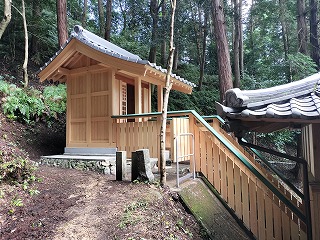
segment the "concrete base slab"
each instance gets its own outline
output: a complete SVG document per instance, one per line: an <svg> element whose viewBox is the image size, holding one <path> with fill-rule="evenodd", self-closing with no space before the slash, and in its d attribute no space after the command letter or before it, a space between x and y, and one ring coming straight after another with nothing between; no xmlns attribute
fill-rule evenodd
<svg viewBox="0 0 320 240"><path fill-rule="evenodd" d="M69 155L80 155L84 156L93 155L115 155L117 150L117 148L78 148L66 147L64 150L64 154Z"/></svg>

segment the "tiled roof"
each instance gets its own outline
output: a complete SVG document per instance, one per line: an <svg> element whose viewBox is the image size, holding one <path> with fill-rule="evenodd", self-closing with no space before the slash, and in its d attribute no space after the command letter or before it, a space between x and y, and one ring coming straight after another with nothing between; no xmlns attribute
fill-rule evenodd
<svg viewBox="0 0 320 240"><path fill-rule="evenodd" d="M114 57L127 61L134 62L140 64L147 65L163 73L167 73L167 70L162 68L163 67L158 66L154 63L150 63L149 61L141 59L139 56L129 52L126 50L94 34L78 25L76 25L70 37L57 53L42 67L41 66L40 71L41 71L52 62L55 57L59 55L59 54L67 45L74 38L88 46L92 48L108 55ZM193 87L197 86L195 84L175 74L170 75L179 81Z"/></svg>
<svg viewBox="0 0 320 240"><path fill-rule="evenodd" d="M320 73L317 73L302 80L278 86L265 89L251 90L241 90L237 88L228 90L226 93L226 101L224 105L217 103L216 105L218 113L221 116L230 119L238 119L244 121L259 121L259 119L271 121L276 119L287 120L289 121L293 119L308 120L313 120L320 119Z"/></svg>

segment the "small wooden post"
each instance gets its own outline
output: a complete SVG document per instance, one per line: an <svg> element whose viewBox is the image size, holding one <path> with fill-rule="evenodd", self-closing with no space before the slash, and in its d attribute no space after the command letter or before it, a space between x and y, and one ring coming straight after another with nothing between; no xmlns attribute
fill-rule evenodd
<svg viewBox="0 0 320 240"><path fill-rule="evenodd" d="M116 154L116 179L117 181L121 181L125 179L126 179L126 151L117 151Z"/></svg>

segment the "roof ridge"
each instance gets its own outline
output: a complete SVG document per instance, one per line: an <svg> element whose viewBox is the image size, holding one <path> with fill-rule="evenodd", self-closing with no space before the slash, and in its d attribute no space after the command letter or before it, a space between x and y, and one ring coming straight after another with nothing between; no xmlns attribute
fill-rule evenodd
<svg viewBox="0 0 320 240"><path fill-rule="evenodd" d="M280 102L288 100L294 98L302 97L311 93L320 88L320 72L312 75L301 80L281 85L263 89L251 90L241 90L238 88L231 89L226 92L226 106L231 107L247 107L253 109L267 104Z"/></svg>

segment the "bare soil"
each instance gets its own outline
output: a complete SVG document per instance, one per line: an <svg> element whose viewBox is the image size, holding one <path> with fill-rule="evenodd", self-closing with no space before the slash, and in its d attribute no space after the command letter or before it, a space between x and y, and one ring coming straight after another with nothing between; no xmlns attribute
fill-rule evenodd
<svg viewBox="0 0 320 240"><path fill-rule="evenodd" d="M92 172L86 172L70 169L63 169L45 166L40 166L34 175L42 181L37 181L25 191L21 187L0 182L0 239L132 239L206 239L202 229L193 216L187 212L181 203L177 194L173 192L167 187L162 188L154 184L123 182L114 181L115 175L103 175ZM37 124L33 126L11 121L0 113L0 149L2 157L23 156L37 162L41 155L60 154L63 150L65 141L63 127L59 125L48 127L44 124ZM29 194L34 192L38 190L38 194ZM20 199L22 206L17 205Z"/></svg>

